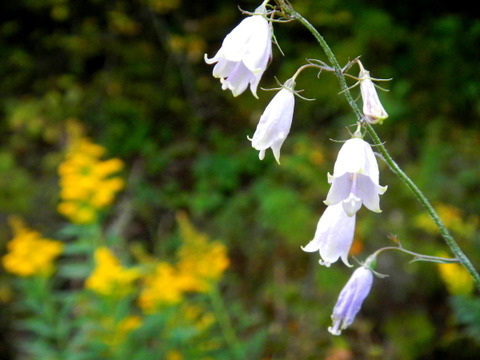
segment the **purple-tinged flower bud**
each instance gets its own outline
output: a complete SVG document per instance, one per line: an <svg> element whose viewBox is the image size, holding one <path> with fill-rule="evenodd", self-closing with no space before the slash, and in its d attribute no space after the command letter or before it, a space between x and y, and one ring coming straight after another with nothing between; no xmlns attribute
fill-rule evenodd
<svg viewBox="0 0 480 360"><path fill-rule="evenodd" d="M379 185L379 171L377 162L371 146L365 141L359 138L353 138L346 141L340 150L334 166L333 176L328 173L328 182L332 185L325 201L326 205L334 205L341 202L347 215L352 216L359 210L362 204L372 211L377 212L381 212L379 204L379 196L388 189Z"/></svg>
<svg viewBox="0 0 480 360"><path fill-rule="evenodd" d="M280 150L290 130L293 116L295 102L294 87L294 81L289 78L285 83L280 91L278 92L267 106L262 115L252 138L250 139L252 143L252 147L259 151L259 159L263 160L266 149L271 148L277 162L280 163Z"/></svg>
<svg viewBox="0 0 480 360"><path fill-rule="evenodd" d="M266 11L265 3L255 10L255 15L246 18L225 37L221 47L214 57L209 59L205 53L205 62L208 64L216 64L213 70L213 76L220 79L223 90L230 89L235 97L244 92L249 85L253 95L257 97L256 91L261 78L272 56L272 26L265 17Z"/></svg>
<svg viewBox="0 0 480 360"><path fill-rule="evenodd" d="M355 215L348 217L340 204L328 206L318 222L314 239L301 249L307 252L312 252L319 251L321 259L320 264L329 267L331 263L336 262L340 257L346 266L351 266L348 262L348 254L354 237L355 221Z"/></svg>
<svg viewBox="0 0 480 360"><path fill-rule="evenodd" d="M342 330L346 329L354 320L361 307L364 300L369 293L373 282L373 273L369 268L363 267L359 267L354 272L349 280L342 290L335 306L331 317L333 322L332 326L327 329L332 335L340 335Z"/></svg>
<svg viewBox="0 0 480 360"><path fill-rule="evenodd" d="M379 123L381 124L388 116L380 101L374 84L370 76L369 71L365 70L361 65L359 75L360 87L363 104L363 112L368 122L372 124Z"/></svg>

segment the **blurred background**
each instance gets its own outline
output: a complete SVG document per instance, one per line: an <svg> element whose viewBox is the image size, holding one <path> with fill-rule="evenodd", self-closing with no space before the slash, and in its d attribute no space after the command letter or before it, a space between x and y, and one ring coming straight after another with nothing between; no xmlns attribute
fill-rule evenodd
<svg viewBox="0 0 480 360"><path fill-rule="evenodd" d="M343 140L349 137L346 127L356 121L333 75L306 70L297 78L297 89L306 89L302 94L317 101L297 101L291 133L282 147L282 165L276 164L270 150L262 162L246 137L252 136L259 118L274 93L258 90L259 100L248 91L236 98L222 90L202 56L214 56L226 34L244 18L237 6L253 12L260 1L106 0L21 0L0 2L0 254L8 254L8 243L14 236L8 220L14 214L45 237L73 245L83 228L58 208L62 197L59 169L71 144L71 124L102 149L102 157L122 160L120 173L124 183L95 221L95 229L113 234L106 243L121 252L122 263L137 266L141 254L154 260L173 259L184 238L179 230L179 213L199 234L225 247L229 265L215 281L245 359L478 359L480 348L480 302L469 279L456 267L443 268L431 263L409 263L410 257L393 251L380 256L377 271L391 276L376 281L354 324L338 338L326 332L337 296L353 270L338 263L327 269L318 265L319 256L301 250L313 237L328 189L327 172L331 172L340 144L329 139ZM329 43L341 64L358 56L374 78L394 78L379 95L390 117L376 129L394 158L433 202L447 226L478 269L480 262L480 181L480 75L480 19L474 10L463 2L358 0L295 0L291 4L315 26ZM357 215L357 225L352 255L361 261L378 248L392 245L392 234L408 249L426 254L451 256L431 221L401 181L380 162L380 183L389 189L381 198L381 215L362 210ZM54 357L18 350L17 344L30 339L31 331L17 326L30 312L16 309L18 304L28 302L29 290L18 285L23 279L2 268L0 278L0 359L75 359L72 354ZM297 22L274 24L274 31L284 55L274 45L273 60L259 84L264 88L277 87L275 78L284 83L308 57L328 61L309 32ZM181 348L156 355L158 359L235 359L222 340L208 356L182 354ZM82 281L65 281L66 276L49 289L83 291ZM224 333L217 314L208 336L222 338ZM132 349L147 346L140 336L133 339ZM84 359L115 358L104 355L84 355ZM70 259L64 253L62 260L67 267Z"/></svg>

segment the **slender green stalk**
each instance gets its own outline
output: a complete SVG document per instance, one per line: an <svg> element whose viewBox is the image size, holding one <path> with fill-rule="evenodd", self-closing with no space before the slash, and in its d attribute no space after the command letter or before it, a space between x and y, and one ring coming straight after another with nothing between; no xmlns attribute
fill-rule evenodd
<svg viewBox="0 0 480 360"><path fill-rule="evenodd" d="M222 298L217 285L212 283L211 286L211 290L209 291L209 295L212 305L214 311L219 324L226 341L234 354L235 358L238 360L244 360L244 355L239 343L238 338L236 334Z"/></svg>
<svg viewBox="0 0 480 360"><path fill-rule="evenodd" d="M286 14L302 23L312 34L316 39L324 51L332 66L335 70L335 74L340 84L342 92L356 116L358 121L362 123L373 140L374 143L382 155L384 160L390 168L405 184L413 193L416 198L424 207L438 228L447 245L448 245L453 253L464 267L469 271L475 283L476 287L480 290L480 275L450 233L438 215L429 201L423 193L409 177L404 172L392 158L374 129L370 124L364 121L364 117L358 106L351 95L344 75L341 67L332 51L324 39L316 29L306 19L293 9L291 5L285 0L277 0L280 7Z"/></svg>
<svg viewBox="0 0 480 360"><path fill-rule="evenodd" d="M380 254L385 251L393 250L400 251L407 254L411 255L415 258L411 261L423 261L448 264L457 263L460 261L456 258L448 258L426 255L421 254L405 249L400 246L390 246L379 249L369 256L365 263L367 263L375 261L376 257Z"/></svg>

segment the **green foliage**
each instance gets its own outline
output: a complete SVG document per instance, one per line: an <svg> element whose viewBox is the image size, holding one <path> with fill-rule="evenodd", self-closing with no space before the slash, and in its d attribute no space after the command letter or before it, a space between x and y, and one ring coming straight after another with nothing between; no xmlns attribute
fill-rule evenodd
<svg viewBox="0 0 480 360"><path fill-rule="evenodd" d="M403 265L403 255L387 254L377 271L393 275L376 286L377 294L392 293L391 303L382 296L370 296L364 305L369 318L338 341L325 334L335 297L349 273L333 267L326 273L299 248L312 239L327 191L326 171L331 171L340 144L328 139L343 140L349 136L345 127L354 120L333 76L305 71L298 79L297 87L315 102L297 101L292 129L282 151L282 164L277 166L270 151L262 162L246 137L253 134L257 121L273 93L259 90L259 101L247 93L233 99L211 75L212 68L203 63L203 54L214 55L226 33L243 17L233 2L214 1L209 3L168 0L114 1L22 0L1 2L0 47L2 58L0 69L0 220L11 214L21 214L33 224L68 241L78 237L82 243L69 242L59 266L60 285L47 283L22 285L1 274L1 305L2 338L0 350L10 347L11 339L29 340L39 334L49 340L31 342L26 350L44 354L38 360L56 357L48 346L54 338L70 343L59 359L91 359L106 349L99 343L89 343L85 333L72 330L97 325L94 312L81 323L70 324L68 316L45 320L44 303L56 312L60 306L75 312L71 294L57 289L76 288L93 264L84 261L88 241L99 235L66 223L55 211L59 190L56 169L64 149L66 120L73 117L84 123L90 136L126 163L127 189L102 221L109 245L123 247L128 260L129 244L136 243L149 255L169 254L178 244L174 222L176 210L186 210L212 237L225 239L231 256L231 271L221 286L227 305L252 359L312 359L326 357L340 348L361 359L379 353L394 359L425 358L439 351L448 354L449 337L466 335L478 340L476 298L454 298L453 313L446 305L450 299L431 264ZM453 230L476 265L480 262L478 239L479 117L480 82L478 77L480 22L474 12L448 3L334 0L296 0L292 5L318 28L342 63L359 55L374 77L393 78L386 86L390 91L379 95L390 116L378 130L392 154L434 202L460 209L464 231ZM404 246L431 253L443 248L438 235L418 226L417 217L421 210L403 186L381 163L381 183L390 185L382 200L382 214L358 214L356 239L362 248L356 256L362 260L379 245L391 245L387 233L396 233ZM262 80L261 87L275 87L274 74L282 83L308 58L326 59L308 32L295 22L273 25L284 56L274 46L273 59ZM152 359L159 349L139 346L146 338L157 339L170 315L151 317L121 345L117 358ZM37 315L37 320L18 322L9 309L16 309L17 299L12 299L12 286L28 287L24 310ZM186 326L170 333L172 343L187 343L198 334ZM4 221L0 221L0 245L4 248L10 235ZM225 343L211 355L216 359L231 359ZM252 11L259 2L239 1L240 8ZM218 328L210 335L214 341L222 337ZM462 360L461 346L454 357ZM124 303L114 309L122 314ZM454 315L459 325L450 324Z"/></svg>
<svg viewBox="0 0 480 360"><path fill-rule="evenodd" d="M456 296L451 298L451 303L454 309L458 322L462 325L466 327L466 331L469 336L476 342L480 342L480 302L478 298L473 296L469 297L465 296Z"/></svg>

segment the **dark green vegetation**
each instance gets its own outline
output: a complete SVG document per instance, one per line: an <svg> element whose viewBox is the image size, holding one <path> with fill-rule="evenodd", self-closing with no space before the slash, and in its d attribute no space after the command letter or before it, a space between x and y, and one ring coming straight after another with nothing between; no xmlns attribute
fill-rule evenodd
<svg viewBox="0 0 480 360"><path fill-rule="evenodd" d="M339 358L343 347L352 359L474 359L480 350L478 299L450 296L434 264L410 264L403 254L389 253L381 256L377 270L391 277L376 280L355 325L340 338L333 338L326 330L336 297L352 271L337 263L328 270L317 265L318 256L300 251L312 239L328 188L326 173L331 171L340 144L328 140L348 138L346 127L356 121L331 74L304 71L296 83L313 102L297 101L292 130L282 149L282 166L276 164L270 151L262 162L247 140L273 93L259 90L259 101L247 92L236 98L221 90L219 80L211 78L211 68L203 62L203 53L215 54L223 38L242 18L234 1L189 2L161 0L112 1L100 0L21 0L0 2L0 246L4 246L10 235L6 220L9 213L23 216L30 224L51 237L64 221L55 211L58 200L57 168L64 148L64 128L67 118L79 118L93 139L107 148L110 156L124 159L129 183L120 199L132 207L121 234L128 242L142 242L155 256L169 254L176 244L175 211L186 210L199 229L225 242L233 263L223 282L225 297L249 310L252 332L261 329L267 332L263 353L265 359L299 359ZM342 64L359 55L373 77L394 78L380 96L390 117L376 129L397 161L434 203L447 204L461 212L454 216L452 233L476 265L480 264L479 222L480 160L480 72L480 21L475 12L457 2L297 0L292 5L318 28ZM381 184L390 187L381 199L382 215L361 210L357 217L358 259L363 260L375 249L391 244L387 234L396 234L404 247L431 255L447 249L437 234L419 225L420 207L402 183L381 164ZM283 83L308 57L326 60L311 35L296 22L273 25L284 56L274 46L274 57L259 86L276 87L275 76ZM1 304L1 353L10 353L9 303ZM121 208L113 207L105 221L106 226L118 218ZM252 11L260 2L244 1L237 5ZM2 288L8 288L8 278L1 273Z"/></svg>

